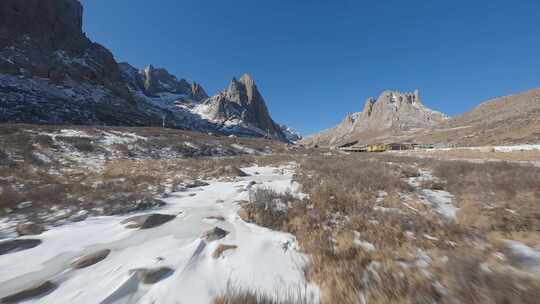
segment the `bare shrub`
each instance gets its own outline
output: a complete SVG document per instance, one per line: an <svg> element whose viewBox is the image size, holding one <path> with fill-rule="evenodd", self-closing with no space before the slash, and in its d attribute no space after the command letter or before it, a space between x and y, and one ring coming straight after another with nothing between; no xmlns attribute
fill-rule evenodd
<svg viewBox="0 0 540 304"><path fill-rule="evenodd" d="M215 304L303 304L314 303L304 296L305 292L302 290L280 291L279 295L269 295L259 291L251 290L229 286L223 295L217 297L213 302Z"/></svg>
<svg viewBox="0 0 540 304"><path fill-rule="evenodd" d="M480 257L482 253L460 252L452 256L445 271L446 277L445 283L448 287L450 292L449 296L445 297L443 303L464 303L474 303L487 304L495 303L506 304L504 303L529 304L537 303L540 296L540 282L530 277L512 273L510 270L503 271L496 269L484 270L481 265L483 261Z"/></svg>
<svg viewBox="0 0 540 304"><path fill-rule="evenodd" d="M255 190L250 192L249 203L243 205L243 209L245 210L246 216L244 220L256 223L257 225L276 230L284 230L284 228L288 219L288 204L293 201L294 197L289 193L280 193L270 189L264 189L258 188Z"/></svg>
<svg viewBox="0 0 540 304"><path fill-rule="evenodd" d="M95 151L97 147L96 146L91 138L83 137L73 137L61 136L57 136L57 140L59 140L67 143L71 145L78 150L82 152L93 152Z"/></svg>

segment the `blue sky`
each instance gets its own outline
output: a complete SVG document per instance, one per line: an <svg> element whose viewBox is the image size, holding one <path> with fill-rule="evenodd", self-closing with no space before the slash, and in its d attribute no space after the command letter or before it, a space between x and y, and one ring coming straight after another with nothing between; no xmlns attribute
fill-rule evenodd
<svg viewBox="0 0 540 304"><path fill-rule="evenodd" d="M200 82L210 95L224 88L232 77L247 72L254 77L275 120L295 128L305 135L336 125L349 112L361 111L366 97L377 96L384 89L410 91L419 88L425 105L454 116L469 110L485 99L515 93L540 86L540 1L446 1L274 0L237 0L233 1L185 0L81 0L85 7L84 30L91 39L108 47L119 61L127 61L138 68L150 64L166 68L178 77Z"/></svg>

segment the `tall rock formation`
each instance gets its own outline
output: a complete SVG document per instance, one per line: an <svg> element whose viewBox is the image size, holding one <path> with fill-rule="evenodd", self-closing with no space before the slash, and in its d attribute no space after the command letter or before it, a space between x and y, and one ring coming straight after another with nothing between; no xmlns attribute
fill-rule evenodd
<svg viewBox="0 0 540 304"><path fill-rule="evenodd" d="M305 143L309 144L328 145L332 146L342 144L353 138L361 138L369 140L370 137L381 136L381 134L394 134L405 131L412 131L416 129L429 127L443 121L448 117L443 114L423 106L418 89L412 93L403 93L388 90L381 93L377 99L369 97L366 101L362 112L348 114L344 120L334 128L326 130L305 139Z"/></svg>
<svg viewBox="0 0 540 304"><path fill-rule="evenodd" d="M244 74L239 80L233 77L226 90L221 92L205 101L201 109L201 113L213 121L217 121L229 125L234 125L240 122L253 131L262 135L269 135L274 138L282 140L287 139L281 127L277 124L271 118L264 99L260 93L254 80L248 74Z"/></svg>

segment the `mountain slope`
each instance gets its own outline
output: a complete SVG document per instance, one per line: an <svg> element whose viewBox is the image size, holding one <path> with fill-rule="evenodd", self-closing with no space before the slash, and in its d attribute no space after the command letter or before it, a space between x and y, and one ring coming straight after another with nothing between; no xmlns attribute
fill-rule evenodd
<svg viewBox="0 0 540 304"><path fill-rule="evenodd" d="M270 117L266 104L253 80L248 75L231 84L227 90L224 99L218 95L210 98L200 84L177 78L164 69L150 66L141 71L126 63L118 64L111 53L106 48L89 40L82 31L83 8L78 0L3 0L0 5L0 122L19 123L136 126L160 126L164 123L168 127L221 134L233 134L241 136L270 136L275 139L286 141L286 137L280 127ZM213 113L199 113L201 102L213 109Z"/></svg>
<svg viewBox="0 0 540 304"><path fill-rule="evenodd" d="M0 99L2 103L0 114L0 121L60 124L106 124L135 126L140 125L159 125L159 116L148 110L146 105L137 104L133 99L121 75L118 65L113 56L106 48L89 40L82 31L83 8L79 2L74 0L3 0L0 4Z"/></svg>
<svg viewBox="0 0 540 304"><path fill-rule="evenodd" d="M494 145L536 143L540 142L540 87L522 93L496 98L482 103L472 110L460 116L454 117L442 123L436 125L415 135L414 140L421 142L441 142L454 143L460 145Z"/></svg>
<svg viewBox="0 0 540 304"><path fill-rule="evenodd" d="M335 127L306 138L303 142L307 144L316 145L332 146L342 144L348 141L355 140L360 140L369 141L376 138L379 141L381 136L388 136L402 132L410 132L421 128L425 128L446 120L446 115L430 109L423 105L418 91L411 93L402 93L394 91L383 91L377 99L371 97L367 99L362 112L348 114L344 120Z"/></svg>
<svg viewBox="0 0 540 304"><path fill-rule="evenodd" d="M226 90L204 101L195 111L211 121L222 124L227 128L245 128L264 136L268 135L275 138L283 140L287 139L281 127L273 121L266 106L264 99L260 93L254 80L249 75L244 74L239 81L233 78L229 84Z"/></svg>

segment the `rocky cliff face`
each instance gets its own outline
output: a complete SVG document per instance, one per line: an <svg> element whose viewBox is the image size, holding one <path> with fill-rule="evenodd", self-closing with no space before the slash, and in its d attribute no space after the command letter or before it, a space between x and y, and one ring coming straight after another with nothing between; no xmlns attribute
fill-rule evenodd
<svg viewBox="0 0 540 304"><path fill-rule="evenodd" d="M82 31L83 8L78 0L1 0L0 8L0 122L26 123L146 126L161 126L164 120L166 126L204 132L253 136L264 136L268 130L275 139L286 140L281 130L270 117L264 101L251 77L244 77L231 83L225 93L210 98L200 84L177 78L164 69L150 66L140 70L126 63L118 64L111 53L106 48L89 40ZM199 106L203 103L211 110L207 113L201 113Z"/></svg>
<svg viewBox="0 0 540 304"><path fill-rule="evenodd" d="M225 91L221 92L205 101L203 105L199 108L200 113L213 121L216 121L226 125L235 125L240 122L253 131L265 136L268 135L277 139L286 140L286 137L281 127L272 120L264 100L251 76L244 74L239 80L233 78Z"/></svg>
<svg viewBox="0 0 540 304"><path fill-rule="evenodd" d="M361 137L368 138L371 136L379 136L384 133L393 134L404 131L412 131L416 129L429 127L446 120L446 116L439 112L431 110L423 105L418 91L411 93L402 93L395 91L385 91L376 99L371 97L366 100L363 111L356 113L348 114L344 120L335 127L314 135L306 139L305 143L311 144L330 145L337 145L345 142L354 137Z"/></svg>
<svg viewBox="0 0 540 304"><path fill-rule="evenodd" d="M372 97L368 98L365 104L364 109L355 121L353 126L354 130L359 132L368 131L377 131L388 130L407 131L415 129L428 127L446 119L445 115L439 112L434 111L426 107L422 104L418 90L413 93L402 93L394 91L384 91L376 100Z"/></svg>
<svg viewBox="0 0 540 304"><path fill-rule="evenodd" d="M151 125L159 123L159 117L145 110L145 105L139 105L134 102L122 77L118 66L112 54L102 46L92 42L83 34L82 27L83 8L77 0L2 0L0 4L0 99L2 103L0 114L0 121L7 122L100 124L123 125Z"/></svg>
<svg viewBox="0 0 540 304"><path fill-rule="evenodd" d="M178 80L177 77L171 74L165 68L156 68L150 65L140 70L127 63L121 63L119 64L122 76L129 86L130 90L139 92L149 97L158 97L162 94L171 94L180 97L184 96L197 101L201 101L209 97L208 96L200 84L193 82L191 85L187 80L183 79Z"/></svg>

